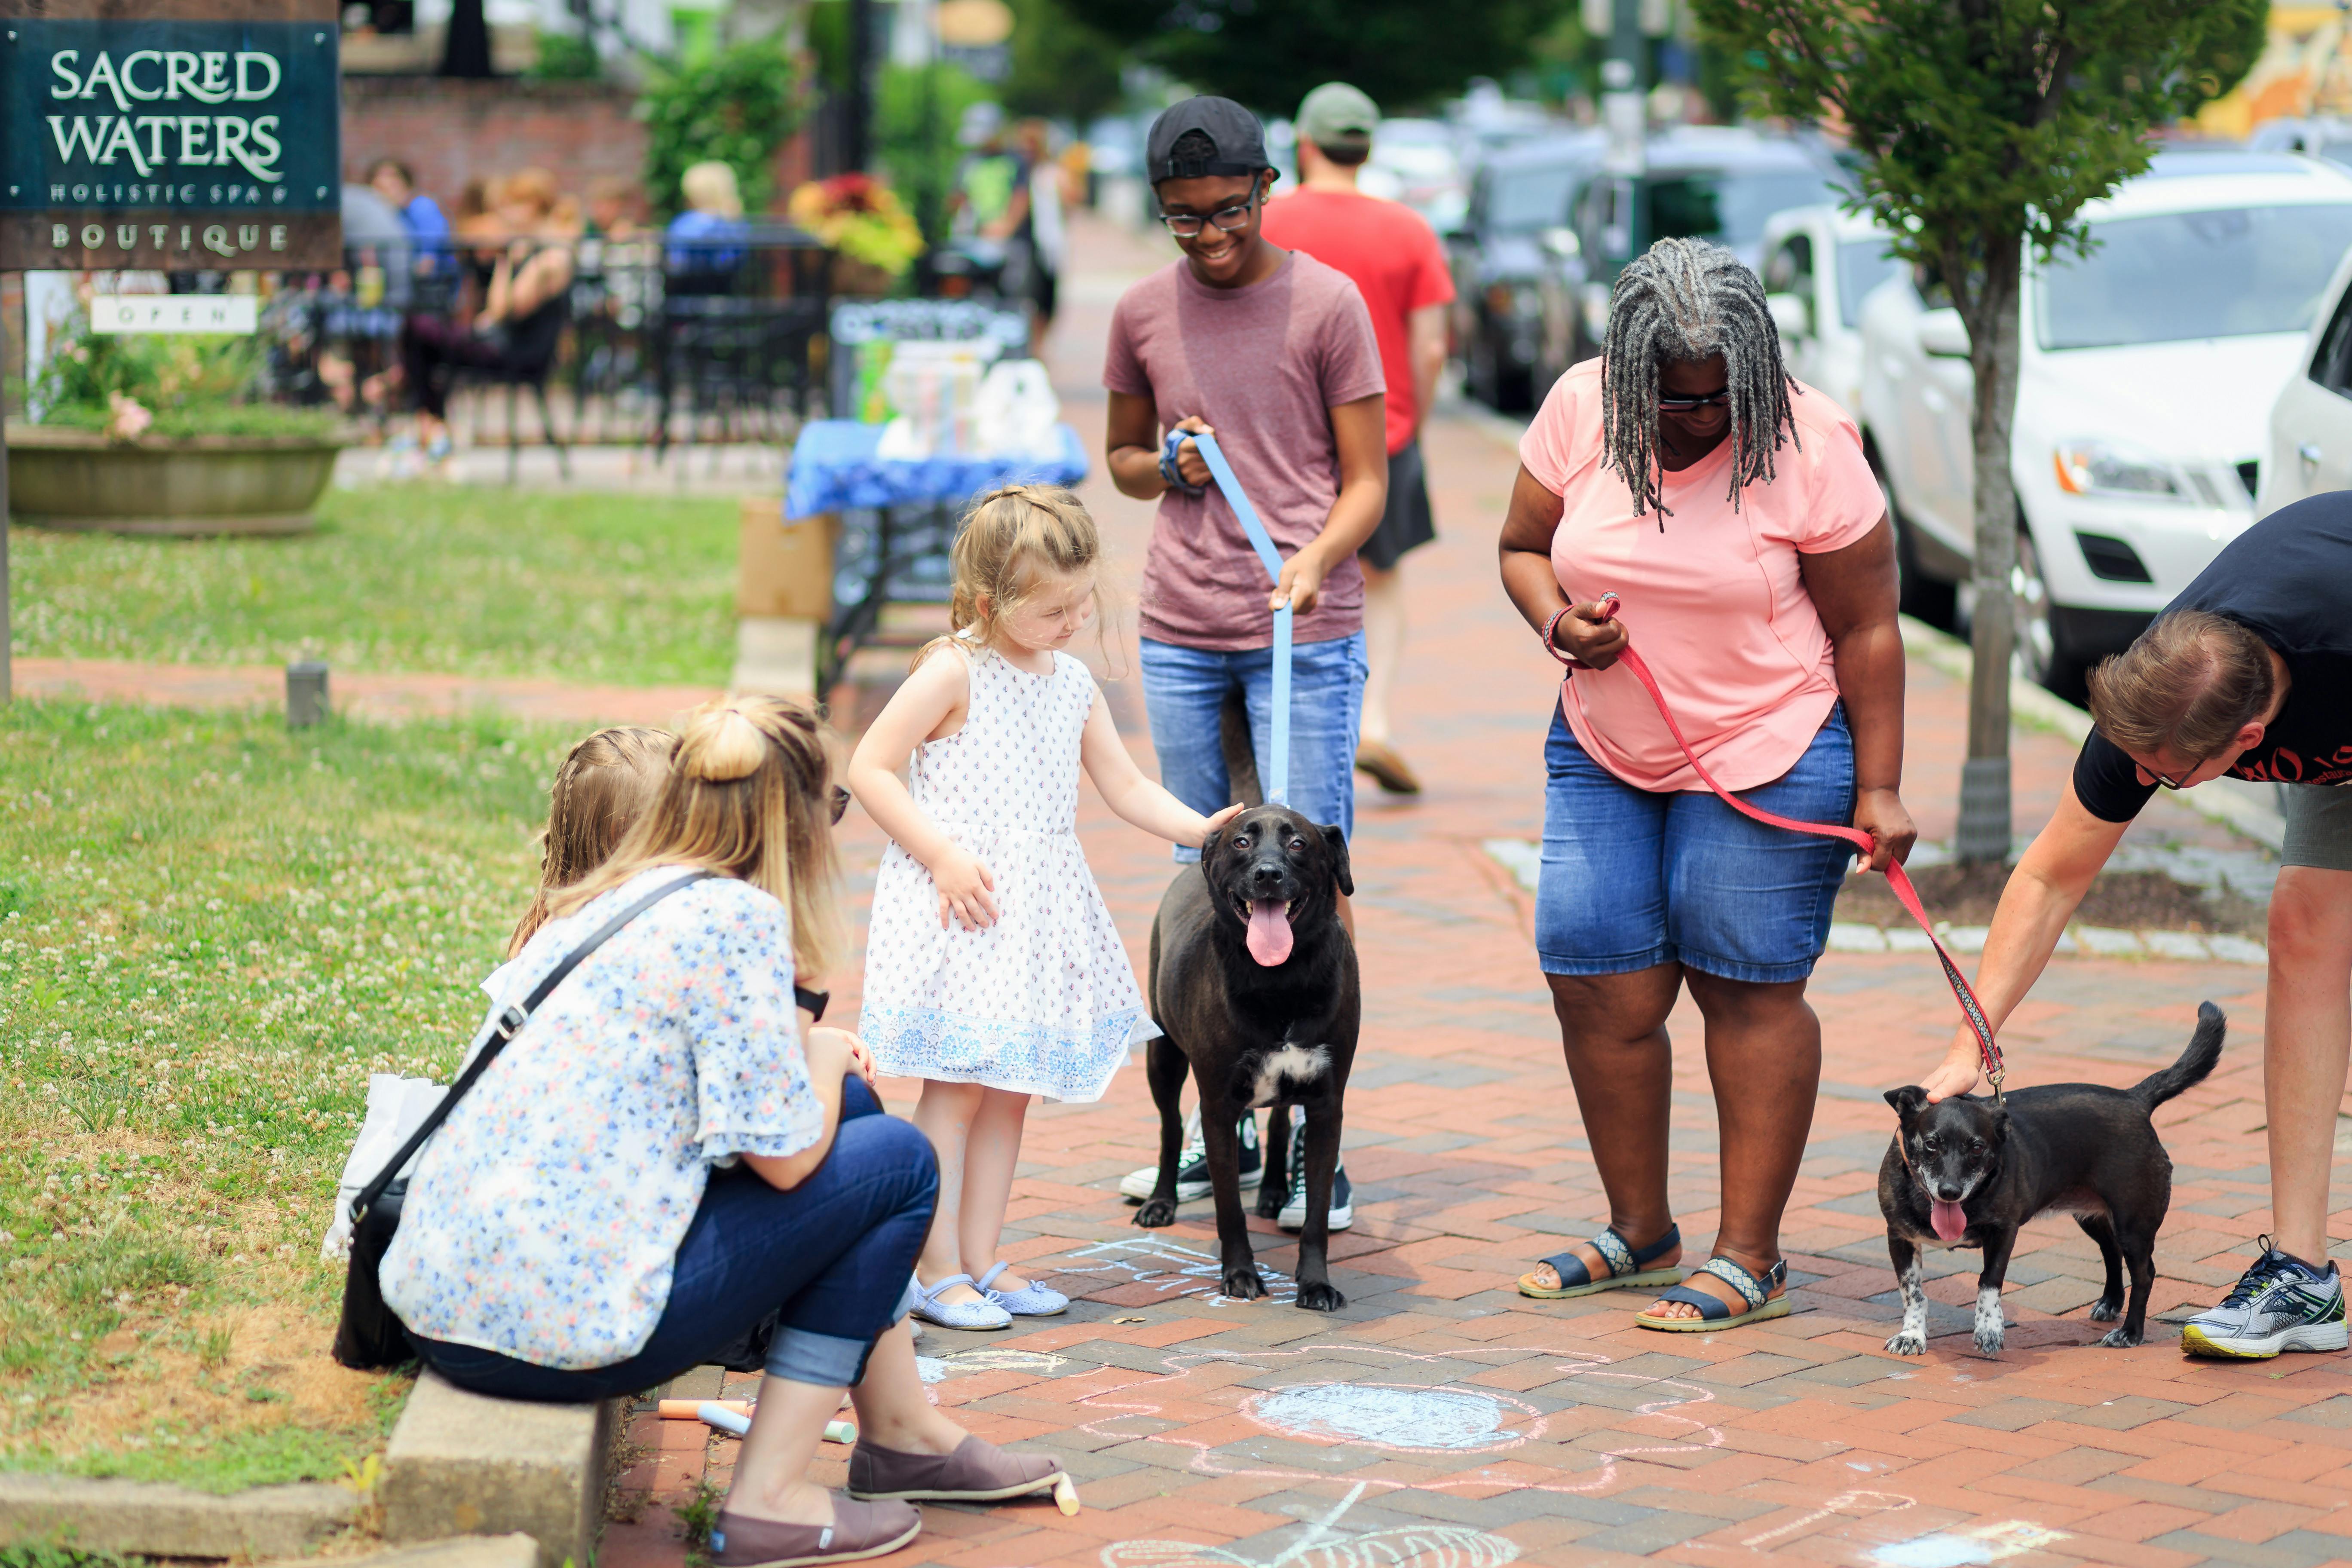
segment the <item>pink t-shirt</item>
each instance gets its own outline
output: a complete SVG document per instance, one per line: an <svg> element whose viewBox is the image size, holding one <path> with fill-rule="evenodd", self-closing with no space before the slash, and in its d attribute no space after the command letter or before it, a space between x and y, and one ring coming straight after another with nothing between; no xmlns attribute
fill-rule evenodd
<svg viewBox="0 0 2352 1568"><path fill-rule="evenodd" d="M1345 274L1295 251L1273 276L1247 288L1221 290L1198 282L1182 258L1129 287L1115 307L1103 382L1113 392L1153 398L1162 431L1194 415L1205 419L1279 551L1286 558L1320 534L1339 492L1339 476L1328 408L1384 392L1385 382L1370 319L1355 286ZM1142 635L1156 641L1223 652L1271 646L1270 580L1226 500L1213 484L1197 500L1171 490L1162 497L1149 547L1138 616ZM1301 643L1346 637L1361 627L1362 578L1352 554L1328 574L1314 613L1297 619L1293 637Z"/></svg>
<svg viewBox="0 0 2352 1568"><path fill-rule="evenodd" d="M1625 481L1602 466L1601 361L1592 359L1561 375L1522 440L1519 452L1528 471L1565 502L1550 553L1561 587L1573 602L1587 603L1613 589L1622 600L1621 615L1694 749L1727 789L1748 789L1779 779L1801 757L1838 698L1831 641L1800 577L1800 555L1837 551L1867 536L1885 510L1851 417L1821 392L1806 386L1792 393L1796 445L1784 440L1774 455L1774 479L1746 486L1736 513L1728 497L1729 439L1694 468L1664 475L1664 527L1654 510L1636 517ZM1619 779L1649 791L1704 790L1638 680L1621 665L1604 671L1577 670L1563 687L1562 710L1580 745Z"/></svg>

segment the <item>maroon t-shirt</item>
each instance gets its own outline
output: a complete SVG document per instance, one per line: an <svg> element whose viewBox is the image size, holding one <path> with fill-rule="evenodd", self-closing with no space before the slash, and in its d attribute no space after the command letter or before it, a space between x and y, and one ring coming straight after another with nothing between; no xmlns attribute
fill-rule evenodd
<svg viewBox="0 0 2352 1568"><path fill-rule="evenodd" d="M1188 416L1205 419L1280 552L1286 557L1320 534L1339 489L1339 471L1328 408L1384 392L1385 383L1371 321L1357 288L1345 275L1307 255L1293 252L1272 277L1240 289L1213 289L1197 280L1182 258L1128 289L1113 313L1104 379L1109 391L1153 398L1162 433ZM1171 489L1161 500L1147 557L1139 616L1141 635L1157 641L1223 652L1265 647L1272 641L1271 582L1226 500L1213 483L1199 500ZM1315 611L1296 622L1293 637L1301 643L1342 638L1361 628L1362 578L1352 553L1326 577Z"/></svg>

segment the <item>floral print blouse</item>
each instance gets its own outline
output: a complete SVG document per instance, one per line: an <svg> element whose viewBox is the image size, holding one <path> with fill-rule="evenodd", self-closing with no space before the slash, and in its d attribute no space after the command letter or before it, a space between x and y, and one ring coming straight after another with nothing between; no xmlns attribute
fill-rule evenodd
<svg viewBox="0 0 2352 1568"><path fill-rule="evenodd" d="M712 1163L743 1153L784 1157L816 1143L824 1121L797 1034L789 911L771 895L740 879L714 877L667 897L614 936L556 988L428 1142L412 1176L400 1226L379 1271L383 1299L413 1332L565 1371L609 1366L635 1355L651 1336L668 1301L674 1255L699 1204ZM582 940L630 901L680 872L677 867L653 868L537 932L512 965L507 994L522 998Z"/></svg>

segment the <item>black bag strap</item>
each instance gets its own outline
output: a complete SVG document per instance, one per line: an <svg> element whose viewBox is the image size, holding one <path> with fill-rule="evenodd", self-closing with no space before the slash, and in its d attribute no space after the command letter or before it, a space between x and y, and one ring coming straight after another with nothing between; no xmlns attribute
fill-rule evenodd
<svg viewBox="0 0 2352 1568"><path fill-rule="evenodd" d="M430 1135L446 1120L457 1105L543 1002L579 964L648 908L688 886L718 874L699 869L668 882L629 904L569 952L520 1004L509 1004L490 1025L488 1040L432 1111L380 1173L354 1199L350 1213L355 1227Z"/></svg>

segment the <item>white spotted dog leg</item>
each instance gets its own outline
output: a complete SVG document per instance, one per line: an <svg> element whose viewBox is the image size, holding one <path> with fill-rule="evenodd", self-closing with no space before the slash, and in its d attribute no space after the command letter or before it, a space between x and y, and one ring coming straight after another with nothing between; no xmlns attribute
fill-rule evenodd
<svg viewBox="0 0 2352 1568"><path fill-rule="evenodd" d="M1974 1326L1974 1342L1979 1351L1987 1355L1999 1355L2004 1345L2004 1323L1999 1286L1980 1286L1976 1301Z"/></svg>
<svg viewBox="0 0 2352 1568"><path fill-rule="evenodd" d="M1926 1348L1927 1303L1924 1291L1922 1254L1916 1248L1899 1278L1904 1313L1900 1331L1886 1342L1885 1348L1891 1353L1908 1356L1923 1355Z"/></svg>

